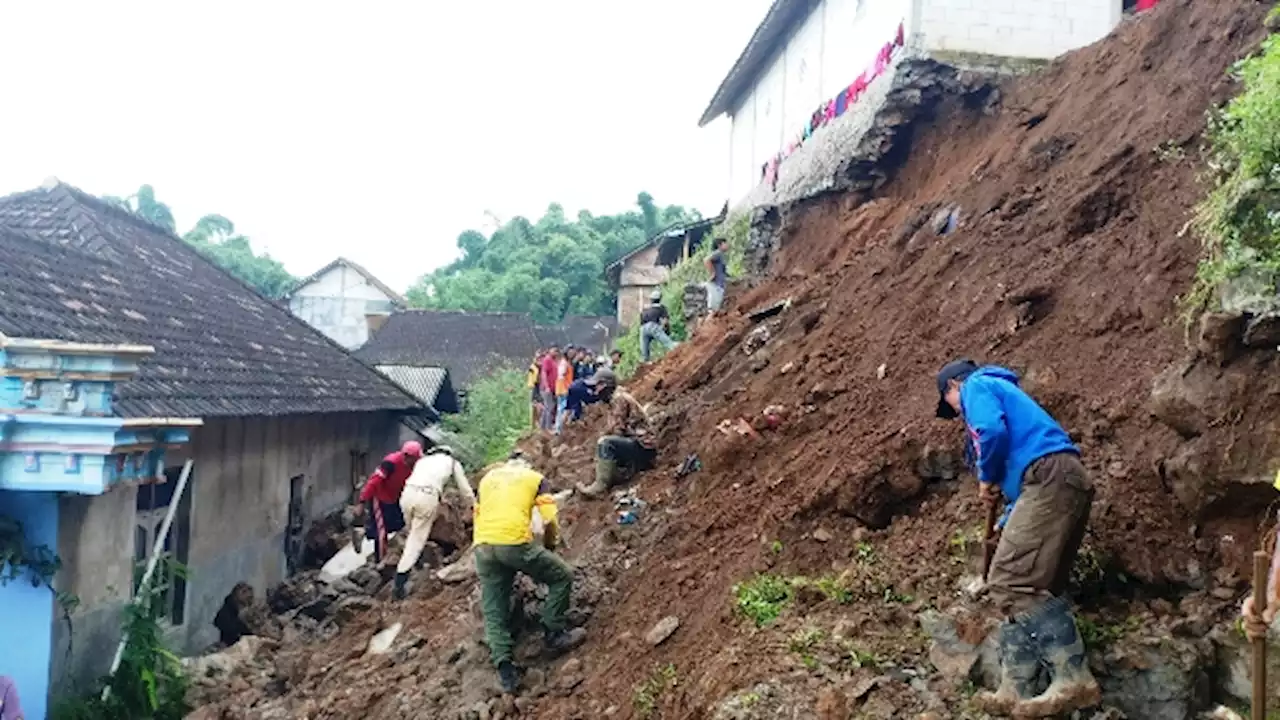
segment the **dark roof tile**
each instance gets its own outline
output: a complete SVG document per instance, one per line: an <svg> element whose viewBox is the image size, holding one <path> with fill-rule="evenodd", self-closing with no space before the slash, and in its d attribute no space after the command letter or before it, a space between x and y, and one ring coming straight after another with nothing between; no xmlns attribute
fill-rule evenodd
<svg viewBox="0 0 1280 720"><path fill-rule="evenodd" d="M61 185L0 198L0 319L0 332L10 336L87 342L147 344L157 351L143 362L137 376L117 388L116 412L125 416L209 417L422 409L415 399L295 317L237 280L170 233L76 189Z"/></svg>
<svg viewBox="0 0 1280 720"><path fill-rule="evenodd" d="M506 367L523 368L532 360L538 345L530 315L523 313L485 313L453 311L404 310L393 313L363 347L356 351L357 357L372 365L401 365L442 367L448 370L456 388L464 389L477 379L495 370Z"/></svg>

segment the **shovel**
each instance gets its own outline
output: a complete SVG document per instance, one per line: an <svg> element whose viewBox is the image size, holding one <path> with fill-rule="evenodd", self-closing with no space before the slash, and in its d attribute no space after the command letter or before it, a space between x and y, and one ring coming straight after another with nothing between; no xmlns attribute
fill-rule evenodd
<svg viewBox="0 0 1280 720"><path fill-rule="evenodd" d="M1266 657L1266 645L1267 641L1266 636L1253 640L1252 657L1253 666L1252 679L1252 720L1266 720L1266 676L1267 672ZM1266 552L1256 551L1253 556L1253 590L1254 612L1260 617L1264 615L1267 609L1269 591L1268 584L1268 572L1271 559Z"/></svg>
<svg viewBox="0 0 1280 720"><path fill-rule="evenodd" d="M994 527L999 515L999 503L993 499L986 501L986 512L983 541L983 560L982 581L985 586L998 542L999 536Z"/></svg>

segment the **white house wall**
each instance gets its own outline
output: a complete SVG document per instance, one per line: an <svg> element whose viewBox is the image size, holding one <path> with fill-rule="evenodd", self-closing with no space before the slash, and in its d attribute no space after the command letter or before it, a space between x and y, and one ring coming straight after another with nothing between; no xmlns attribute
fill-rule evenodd
<svg viewBox="0 0 1280 720"><path fill-rule="evenodd" d="M362 274L340 263L294 292L290 298L290 309L298 317L346 348L353 349L367 343L369 332L366 314L391 312L392 299L366 279Z"/></svg>
<svg viewBox="0 0 1280 720"><path fill-rule="evenodd" d="M730 197L736 200L746 197L761 182L761 168L766 162L799 136L808 120L821 103L833 98L871 65L882 46L893 39L900 23L911 27L912 0L823 0L797 29L760 74L754 87L732 112L730 187Z"/></svg>
<svg viewBox="0 0 1280 720"><path fill-rule="evenodd" d="M1032 3L1015 0L919 0L921 9L918 30L925 49L931 52L962 52L1015 57L1047 59L1093 43L1105 37L1121 20L1122 6L1120 0L1060 0Z"/></svg>

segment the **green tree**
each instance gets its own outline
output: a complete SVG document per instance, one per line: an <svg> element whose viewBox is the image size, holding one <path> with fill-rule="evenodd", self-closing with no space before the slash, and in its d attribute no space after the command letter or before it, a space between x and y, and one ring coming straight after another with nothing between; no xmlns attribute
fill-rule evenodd
<svg viewBox="0 0 1280 720"><path fill-rule="evenodd" d="M454 262L419 279L406 295L414 307L454 310L530 312L538 323L558 323L565 314L611 314L616 298L604 279L605 265L643 243L658 230L670 224L699 219L699 214L677 205L659 207L648 193L639 193L636 210L601 217L582 210L573 221L566 216L563 206L553 202L535 223L519 216L503 223L488 237L476 230L467 230L456 238L461 257Z"/></svg>
<svg viewBox="0 0 1280 720"><path fill-rule="evenodd" d="M267 253L255 254L248 238L236 232L234 223L223 215L211 214L200 218L190 230L182 235L182 239L214 262L264 295L274 299L284 294L297 281L281 264ZM157 199L152 185L142 185L136 193L127 197L106 196L102 200L125 209L175 234L176 224L169 206Z"/></svg>

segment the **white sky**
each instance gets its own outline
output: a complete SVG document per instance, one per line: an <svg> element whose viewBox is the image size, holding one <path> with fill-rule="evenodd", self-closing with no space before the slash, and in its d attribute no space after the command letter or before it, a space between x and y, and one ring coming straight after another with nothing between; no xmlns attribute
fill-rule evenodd
<svg viewBox="0 0 1280 720"><path fill-rule="evenodd" d="M342 3L317 1L119 2L44 0L0 3L0 80L5 100L0 116L0 194L31 189L51 175L95 194L127 195L146 182L173 208L182 232L204 213L221 213L297 275L307 275L340 254L361 263L399 290L421 274L452 259L459 231L484 227L486 214L539 217L550 201L603 214L631 207L638 192L646 189L661 204L680 203L714 215L726 199L728 172L727 122L698 129L701 111L771 3L767 0L365 0Z"/></svg>

